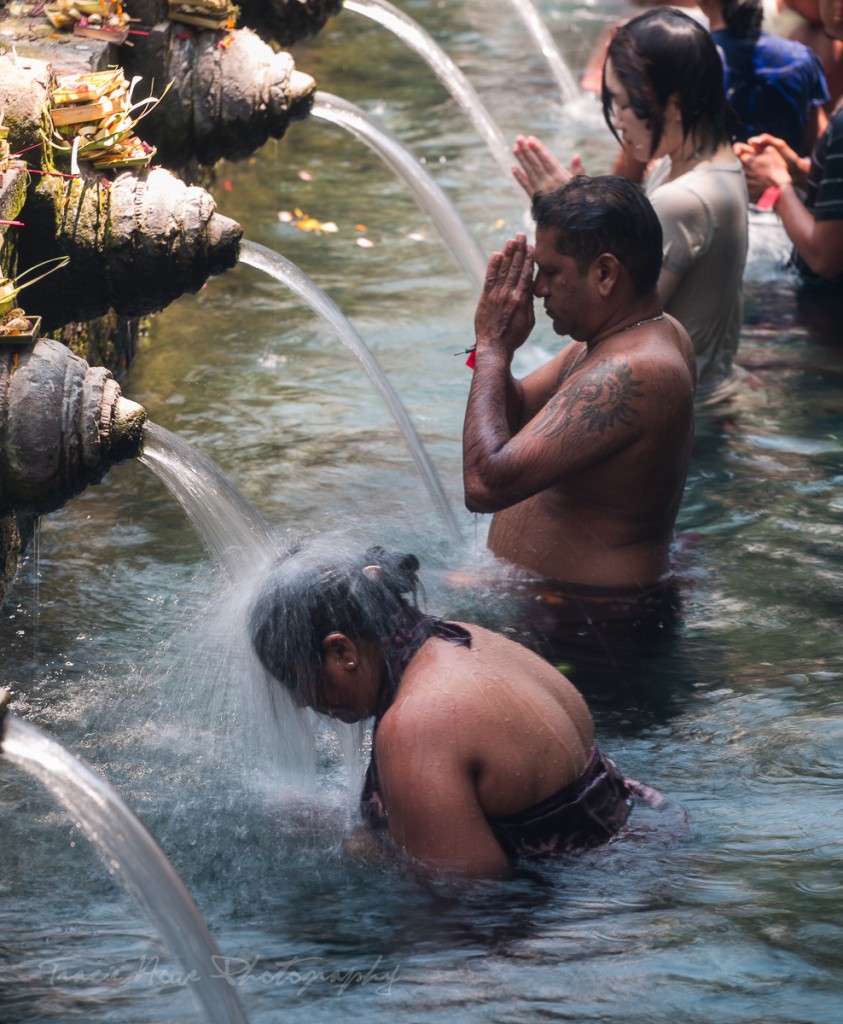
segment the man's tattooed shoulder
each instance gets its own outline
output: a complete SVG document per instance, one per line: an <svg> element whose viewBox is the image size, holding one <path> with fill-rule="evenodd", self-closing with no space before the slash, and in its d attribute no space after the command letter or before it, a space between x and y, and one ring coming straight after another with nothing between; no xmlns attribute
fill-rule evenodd
<svg viewBox="0 0 843 1024"><path fill-rule="evenodd" d="M582 372L578 378L549 400L536 426L549 437L554 438L565 433L576 419L588 430L602 433L619 425L630 426L639 414L633 401L644 396L644 381L634 378L632 369L627 359L613 356Z"/></svg>

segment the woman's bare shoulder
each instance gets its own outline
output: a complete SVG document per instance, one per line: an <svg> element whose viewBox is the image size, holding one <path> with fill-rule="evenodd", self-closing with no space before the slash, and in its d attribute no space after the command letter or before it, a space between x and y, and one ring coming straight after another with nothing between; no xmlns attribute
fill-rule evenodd
<svg viewBox="0 0 843 1024"><path fill-rule="evenodd" d="M501 634L475 624L457 622L471 634L471 647L458 646L443 640L427 642L409 665L400 693L413 701L414 708L419 702L429 706L432 712L462 715L467 712L484 715L499 707L502 698L516 702L526 697L534 687L558 699L571 695L579 699L579 694L573 684L552 665L533 651Z"/></svg>

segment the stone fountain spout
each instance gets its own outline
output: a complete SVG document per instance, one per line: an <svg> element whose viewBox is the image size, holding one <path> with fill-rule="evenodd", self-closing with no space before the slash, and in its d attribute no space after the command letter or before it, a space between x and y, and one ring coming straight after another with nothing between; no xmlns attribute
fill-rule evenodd
<svg viewBox="0 0 843 1024"><path fill-rule="evenodd" d="M99 482L112 465L140 455L146 413L140 405L125 398L111 372L101 367L92 367L57 341L42 338L29 351L10 350L0 357L0 515L16 512L38 515L55 510L91 484Z"/></svg>
<svg viewBox="0 0 843 1024"><path fill-rule="evenodd" d="M201 164L212 165L221 158L237 159L247 157L271 138L282 138L291 122L307 117L316 83L310 75L296 69L292 55L283 51L276 52L250 29L234 29L222 41L219 33L164 21L151 27L124 58L127 76L139 75L148 83L171 82L170 91L137 127L140 135L157 147L159 159L169 166L185 166L196 160Z"/></svg>
<svg viewBox="0 0 843 1024"><path fill-rule="evenodd" d="M98 317L111 308L123 316L141 316L164 308L185 292L197 292L209 278L236 265L242 232L238 223L218 213L212 196L202 188L186 185L164 168L154 168L141 176L125 173L111 182L45 176L31 192L27 205L27 228L20 239L20 265L33 265L49 253L69 256L69 265L28 291L28 307L44 314L45 327L52 328L69 321Z"/></svg>

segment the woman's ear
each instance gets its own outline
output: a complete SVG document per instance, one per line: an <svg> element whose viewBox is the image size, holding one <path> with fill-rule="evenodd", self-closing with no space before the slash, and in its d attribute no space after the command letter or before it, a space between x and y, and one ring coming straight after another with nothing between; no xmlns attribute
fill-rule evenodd
<svg viewBox="0 0 843 1024"><path fill-rule="evenodd" d="M339 632L334 632L323 638L322 645L325 658L332 658L338 666L351 671L355 670L359 663L359 654L357 644L346 635Z"/></svg>

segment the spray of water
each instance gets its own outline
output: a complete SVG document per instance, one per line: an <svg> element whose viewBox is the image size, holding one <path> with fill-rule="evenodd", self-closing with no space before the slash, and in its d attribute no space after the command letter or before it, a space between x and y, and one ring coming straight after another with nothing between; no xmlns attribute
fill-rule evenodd
<svg viewBox="0 0 843 1024"><path fill-rule="evenodd" d="M511 0L524 24L530 36L547 61L553 76L559 88L562 102L567 103L575 99L579 94L578 86L573 76L540 14L531 0Z"/></svg>
<svg viewBox="0 0 843 1024"><path fill-rule="evenodd" d="M247 1024L247 1019L235 991L218 969L223 957L193 900L161 848L116 791L87 764L52 737L35 726L12 715L6 715L1 746L4 757L42 783L73 818L97 850L109 870L141 901L159 930L166 944L179 958L196 999L211 1024Z"/></svg>
<svg viewBox="0 0 843 1024"><path fill-rule="evenodd" d="M273 527L243 496L205 455L190 443L158 425L148 422L144 426L143 447L139 460L152 469L179 502L211 555L224 567L235 583L249 578L274 555L280 553L281 545Z"/></svg>
<svg viewBox="0 0 843 1024"><path fill-rule="evenodd" d="M460 70L429 34L414 20L385 0L345 0L343 7L345 11L353 11L376 21L391 31L425 60L467 115L508 179L511 180L512 159L509 148L499 128L482 103L476 92Z"/></svg>
<svg viewBox="0 0 843 1024"><path fill-rule="evenodd" d="M240 261L251 267L264 271L298 295L335 330L340 339L356 356L392 414L407 443L414 461L438 511L453 540L461 540L461 531L440 479L403 405L368 347L335 303L297 266L271 250L256 243L246 241L241 243Z"/></svg>
<svg viewBox="0 0 843 1024"><path fill-rule="evenodd" d="M450 201L431 176L402 143L356 105L326 92L317 91L310 115L345 128L375 151L406 185L421 208L430 216L441 236L464 270L474 293L479 292L485 278L486 260L480 248Z"/></svg>

